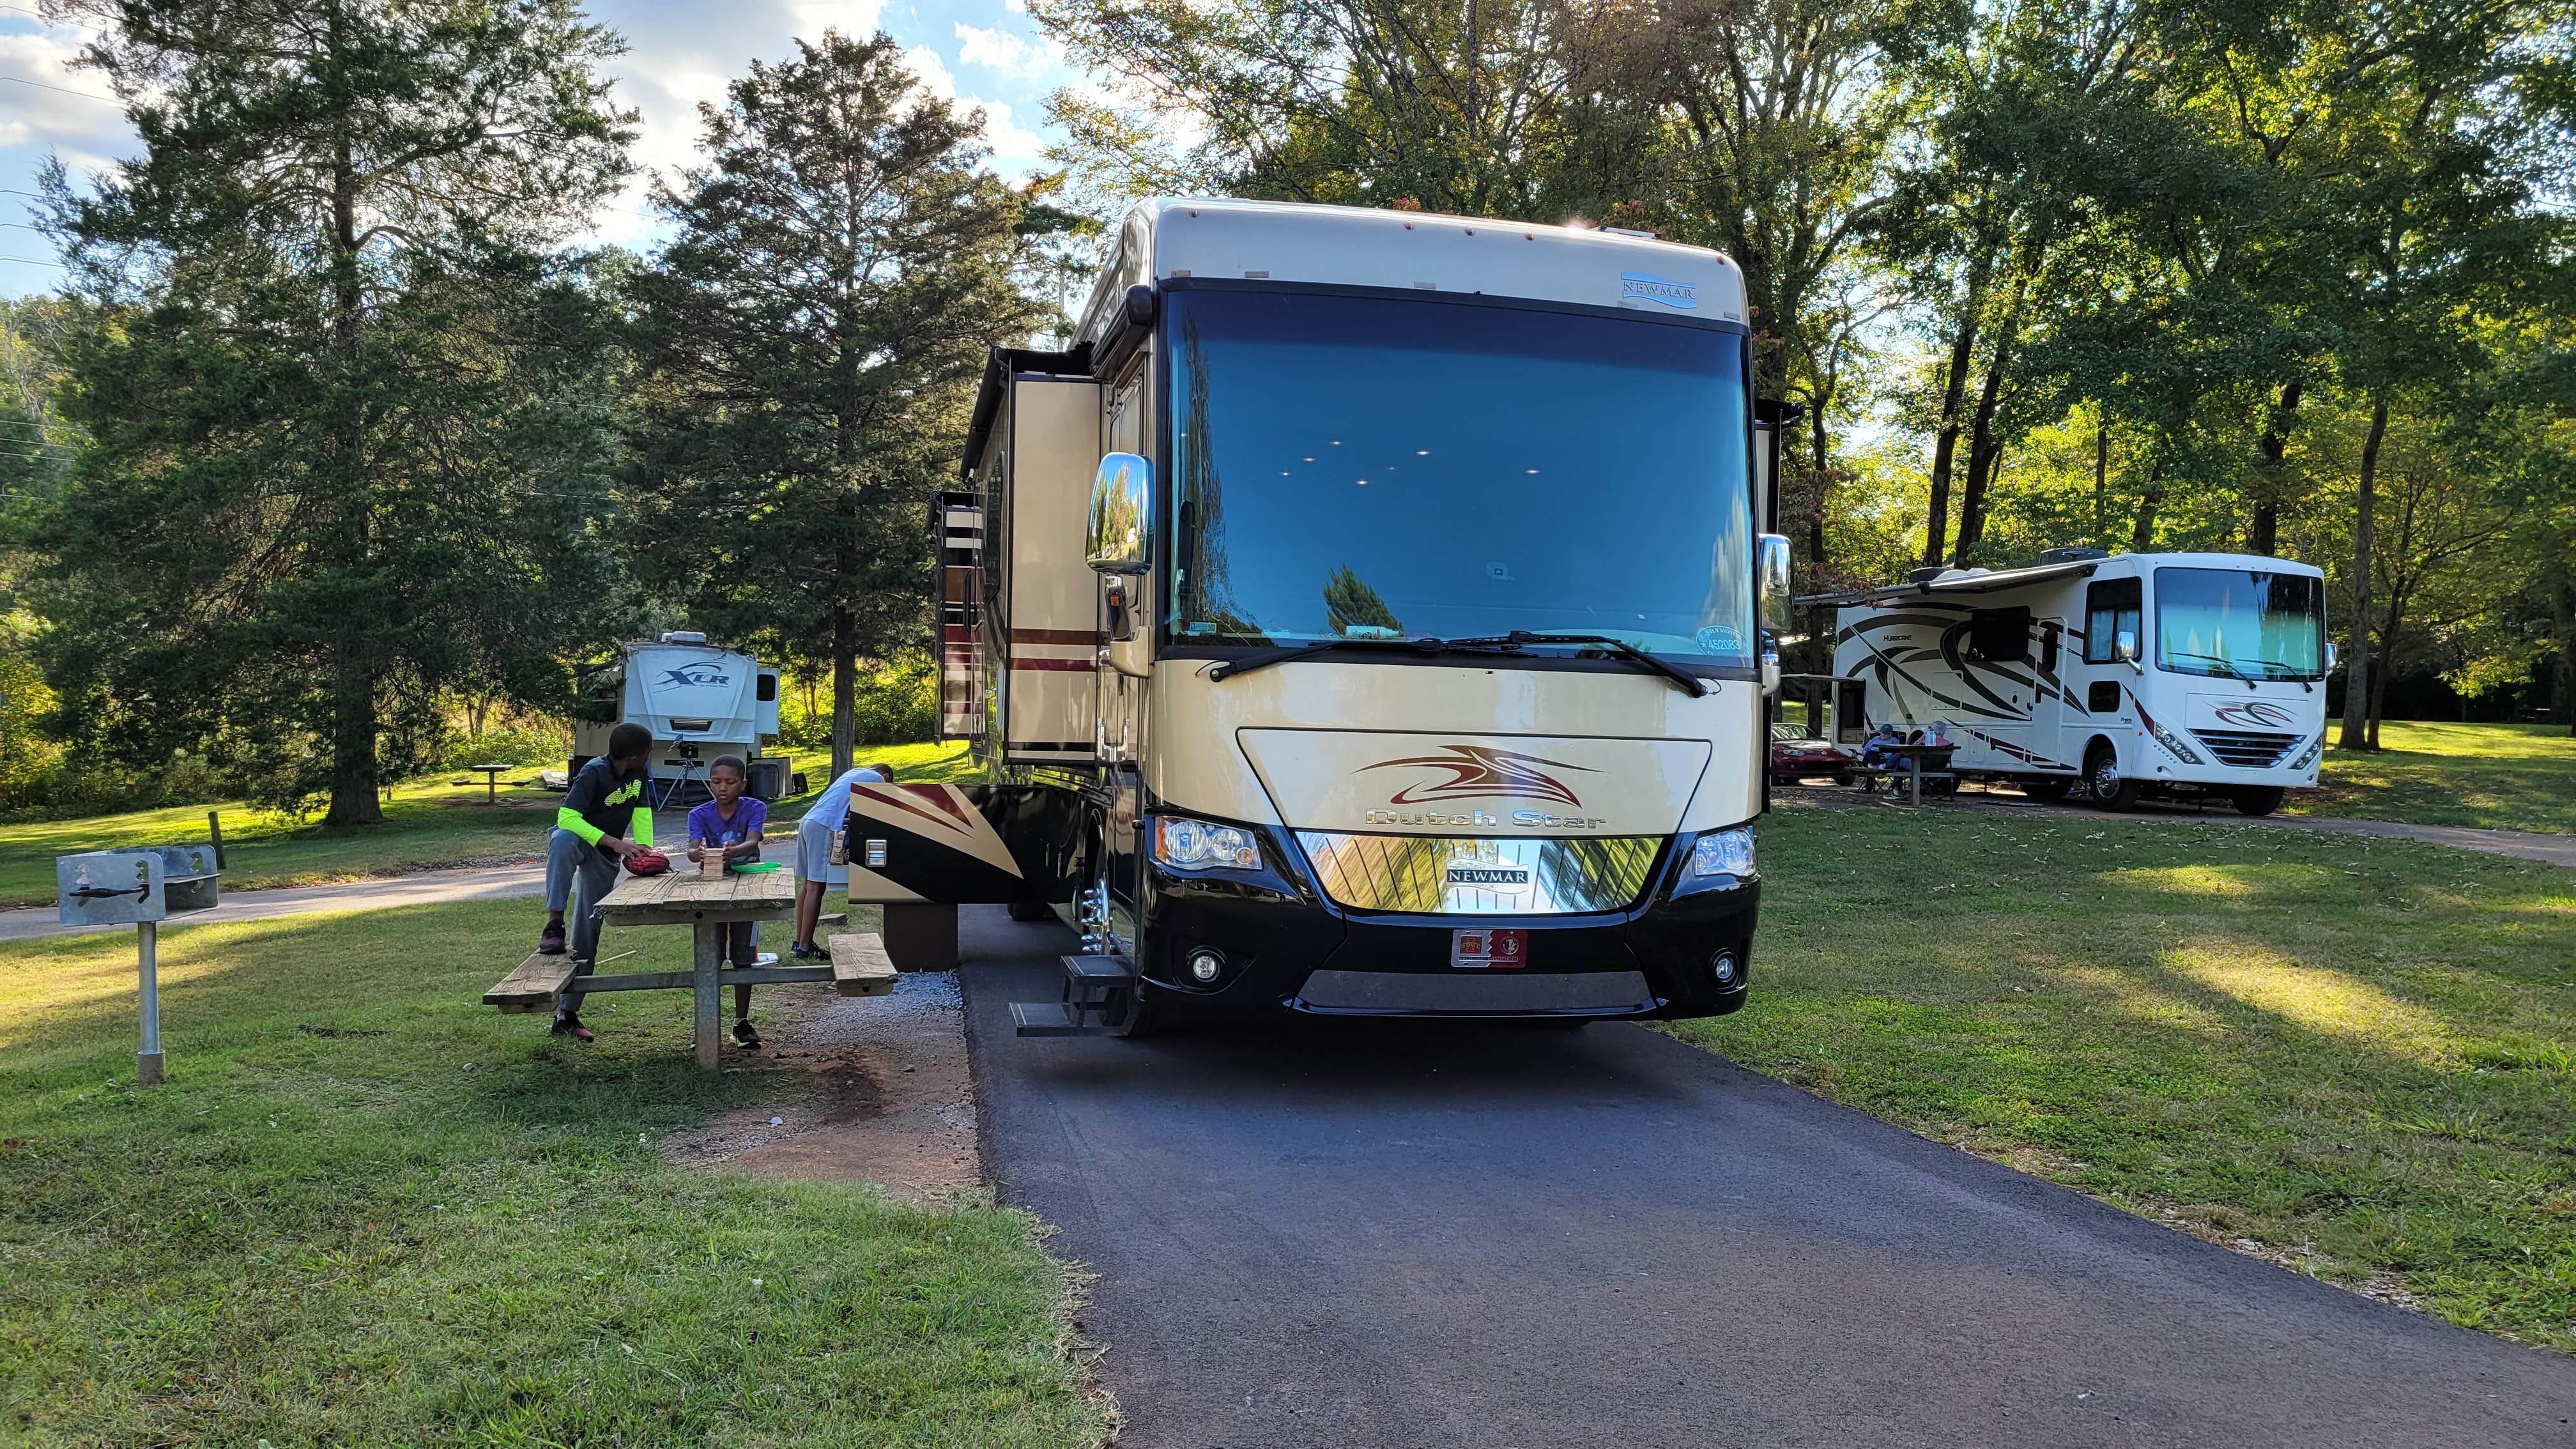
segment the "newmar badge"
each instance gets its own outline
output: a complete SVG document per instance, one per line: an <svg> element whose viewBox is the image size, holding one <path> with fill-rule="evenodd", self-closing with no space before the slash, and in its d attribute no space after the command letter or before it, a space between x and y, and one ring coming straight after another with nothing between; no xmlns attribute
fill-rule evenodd
<svg viewBox="0 0 2576 1449"><path fill-rule="evenodd" d="M1624 306L1635 307L1652 304L1678 310L1696 310L1695 283L1678 282L1643 273L1621 273L1620 303Z"/></svg>

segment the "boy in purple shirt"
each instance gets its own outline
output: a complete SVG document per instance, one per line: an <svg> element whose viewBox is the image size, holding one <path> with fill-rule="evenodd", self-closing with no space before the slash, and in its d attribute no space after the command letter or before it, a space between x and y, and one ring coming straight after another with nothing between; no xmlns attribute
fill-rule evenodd
<svg viewBox="0 0 2576 1449"><path fill-rule="evenodd" d="M766 818L766 804L745 794L747 770L741 758L724 754L709 764L707 778L711 799L691 810L687 822L688 860L699 863L711 852L719 853L728 864L759 859ZM757 922L745 921L724 925L725 949L733 965L744 968L757 964ZM744 1048L756 1049L763 1044L750 1020L750 985L735 986L736 1021L733 1037Z"/></svg>

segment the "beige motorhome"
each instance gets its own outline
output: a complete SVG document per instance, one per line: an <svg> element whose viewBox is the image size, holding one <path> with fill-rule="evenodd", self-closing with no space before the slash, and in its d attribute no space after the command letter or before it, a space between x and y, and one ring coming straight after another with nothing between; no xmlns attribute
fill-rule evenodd
<svg viewBox="0 0 2576 1449"><path fill-rule="evenodd" d="M1631 235L1410 213L1173 199L1136 207L1068 349L994 351L954 492L941 496L943 712L950 733L972 739L995 784L863 786L851 798L852 899L891 903L890 925L960 901L1010 901L1021 916L1059 911L1084 935L1061 1000L1020 1006L1023 1031L1130 1033L1206 1017L1280 1013L1586 1018L1691 1016L1733 1011L1746 999L1758 890L1751 823L1763 807L1764 608L1786 607L1786 542L1761 533L1746 314L1739 270L1722 254Z"/></svg>

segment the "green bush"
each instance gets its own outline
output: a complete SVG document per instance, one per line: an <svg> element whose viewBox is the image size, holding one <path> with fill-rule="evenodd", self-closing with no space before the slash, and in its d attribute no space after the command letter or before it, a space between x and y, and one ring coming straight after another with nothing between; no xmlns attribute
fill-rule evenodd
<svg viewBox="0 0 2576 1449"><path fill-rule="evenodd" d="M470 736L459 730L449 735L436 768L441 771L482 764L521 766L562 766L570 754L570 732L558 726L520 722L488 728L480 736Z"/></svg>
<svg viewBox="0 0 2576 1449"><path fill-rule="evenodd" d="M937 672L927 655L904 656L874 669L861 669L854 701L854 743L864 746L927 742L937 738L939 715ZM788 748L825 749L831 744L831 711L827 684L816 689L816 708L809 714L804 707L802 690L783 691L779 742Z"/></svg>

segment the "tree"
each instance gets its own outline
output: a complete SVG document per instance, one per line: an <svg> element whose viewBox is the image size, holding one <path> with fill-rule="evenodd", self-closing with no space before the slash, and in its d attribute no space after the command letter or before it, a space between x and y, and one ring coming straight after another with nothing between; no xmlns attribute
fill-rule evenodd
<svg viewBox="0 0 2576 1449"><path fill-rule="evenodd" d="M606 396L585 278L545 254L619 184L628 132L595 68L620 48L567 0L56 0L101 33L84 56L123 96L144 151L79 194L57 165L47 175L49 222L85 292L115 315L71 344L66 412L92 435L53 522L56 624L48 650L67 728L136 763L166 757L174 744L220 742L265 797L288 803L327 790L330 823L375 822L387 730L416 732L440 691L460 683L554 704L568 685L556 655L597 628L605 564L587 529L607 436L596 427Z"/></svg>
<svg viewBox="0 0 2576 1449"><path fill-rule="evenodd" d="M647 579L709 627L775 639L788 654L830 661L835 774L852 760L857 660L924 641L932 561L923 501L949 477L989 346L1021 339L1042 314L1015 284L1022 199L979 168L981 113L962 113L920 87L888 36L859 41L829 32L783 64L756 63L720 106L701 107L707 162L659 200L680 233L636 287L639 420L623 536Z"/></svg>

